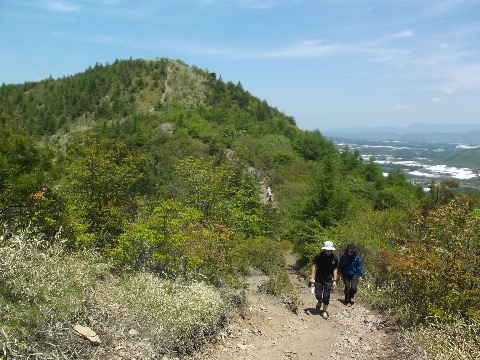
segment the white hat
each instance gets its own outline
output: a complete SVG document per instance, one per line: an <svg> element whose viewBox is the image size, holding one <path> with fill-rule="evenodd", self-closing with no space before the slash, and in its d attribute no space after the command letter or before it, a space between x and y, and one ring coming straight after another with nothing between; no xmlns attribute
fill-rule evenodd
<svg viewBox="0 0 480 360"><path fill-rule="evenodd" d="M325 240L324 245L321 249L322 250L330 250L334 251L335 249L333 244L334 243L330 241L326 241Z"/></svg>

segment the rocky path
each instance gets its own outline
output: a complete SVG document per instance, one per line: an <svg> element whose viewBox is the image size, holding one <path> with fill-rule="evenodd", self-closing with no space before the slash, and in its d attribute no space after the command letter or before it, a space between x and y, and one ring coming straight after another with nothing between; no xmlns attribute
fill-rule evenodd
<svg viewBox="0 0 480 360"><path fill-rule="evenodd" d="M346 308L341 301L343 297L342 287L344 283L339 283L339 289L333 291L329 308L330 319L324 320L315 309L316 300L310 292L303 279L298 277L290 264L290 277L303 304L298 308L298 315L294 313L277 299L257 291L258 285L267 280L266 275L251 276L247 293L248 311L244 317L239 317L227 327L216 344L191 358L197 360L225 360L229 359L254 360L354 359L394 359L394 336L391 330L385 326L385 322L381 316L372 310L359 298L352 308Z"/></svg>

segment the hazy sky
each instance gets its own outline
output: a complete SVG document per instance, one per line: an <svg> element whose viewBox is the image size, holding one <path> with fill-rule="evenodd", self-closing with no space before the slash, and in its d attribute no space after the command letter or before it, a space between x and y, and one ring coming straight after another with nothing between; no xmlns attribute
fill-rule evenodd
<svg viewBox="0 0 480 360"><path fill-rule="evenodd" d="M419 122L430 123L461 123L480 124L480 0L186 0L0 0L0 84L21 83L51 76L55 78L72 75L98 63L113 63L116 59L159 58L179 59L188 64L217 73L225 81L241 82L244 89L294 118L302 130L323 130L347 126L406 125Z"/></svg>

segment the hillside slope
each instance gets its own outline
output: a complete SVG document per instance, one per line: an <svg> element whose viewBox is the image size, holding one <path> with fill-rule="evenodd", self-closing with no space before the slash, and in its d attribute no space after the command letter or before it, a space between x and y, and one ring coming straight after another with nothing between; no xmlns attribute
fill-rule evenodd
<svg viewBox="0 0 480 360"><path fill-rule="evenodd" d="M40 265L26 265L23 279L7 262L0 273L2 286L0 314L11 330L14 344L33 344L24 353L37 353L36 347L52 339L45 327L59 323L63 334L71 335L69 323L75 321L94 326L105 341L103 347L85 349L99 358L176 358L197 349L205 340L216 336L234 303L235 309L244 303L236 296L223 298L223 290L243 289L243 279L253 268L271 276L264 289L280 298L290 298L292 286L303 303L298 317L268 297L253 291L264 276L252 277L248 294L252 306L249 320L240 317L236 323L246 337L226 342L226 346L240 349L226 355L260 359L270 356L308 357L327 337L329 354L345 355L343 341L360 348L359 353L390 357L387 348L391 340L383 337L382 322L359 305L347 313L338 300L332 303L332 319L318 328L319 317L312 312L313 301L303 282L287 274L280 251L292 247L297 253L302 267L308 263L325 239L332 239L340 249L353 240L362 251L372 284L389 285L384 299L377 299L390 306L395 299L407 319L427 316L430 303L417 295L422 291L408 292L388 269L400 239L428 239L430 234L403 232L411 227L406 215L427 196L398 173L386 178L374 162L364 162L358 151L340 151L318 131L300 131L293 119L248 93L240 83L222 82L221 76L175 61L161 59L153 61L137 60L118 61L110 65L96 65L85 72L60 79L0 87L0 136L5 140L0 151L0 188L9 190L0 201L0 220L9 221L12 227L34 227L40 237L75 255L78 249L86 249L99 256L92 259L92 266L105 257L112 266L101 279L112 278L112 286L100 298L112 304L90 302L90 288L98 289L95 275L86 286L72 286L63 279L47 282L66 286L77 294L65 296L66 290L52 289L53 296L44 297L45 287L40 281L34 293L30 283L32 267L44 268L44 249L35 249ZM184 287L171 299L154 291L164 289L158 282L167 282L166 289L178 289L178 283L207 285L224 306L219 311ZM131 319L124 326L112 320L115 315L129 319L117 310L121 303ZM264 201L265 185L273 188L273 203ZM22 321L19 314L30 320L32 312L39 317L34 327ZM60 303L64 299L79 299L77 307ZM45 272L63 275L66 269L59 267ZM392 249L390 258L379 256L382 249ZM423 282L410 283L409 289L421 289ZM279 343L279 337L286 341L271 349L265 345ZM221 360L223 350L211 350ZM441 311L452 312L449 301ZM362 341L350 342L365 331ZM464 272L454 279L462 285ZM244 353L250 343L256 352ZM425 264L413 256L411 264ZM63 347L49 349L63 355ZM11 216L11 209L20 209L19 215ZM104 317L113 321L102 327ZM138 355L143 348L148 356ZM355 323L353 335L348 328ZM12 253L6 245L5 254Z"/></svg>
<svg viewBox="0 0 480 360"><path fill-rule="evenodd" d="M275 117L281 117L291 124L295 125L292 119L245 91L240 83L224 82L221 77L194 66L189 66L180 61L166 59L146 60L131 60L117 60L112 64L97 64L81 73L57 79L50 78L41 81L7 85L3 83L0 89L0 114L14 116L24 124L31 134L38 136L49 136L55 134L64 134L120 121L136 114L166 117L170 107L179 107L191 109L218 107L231 110L231 114L217 113L219 121L239 110L244 110L255 116L260 121Z"/></svg>
<svg viewBox="0 0 480 360"><path fill-rule="evenodd" d="M461 151L450 153L444 157L440 159L441 162L451 166L463 167L467 167L475 169L480 169L480 148L475 148L473 149L466 149Z"/></svg>

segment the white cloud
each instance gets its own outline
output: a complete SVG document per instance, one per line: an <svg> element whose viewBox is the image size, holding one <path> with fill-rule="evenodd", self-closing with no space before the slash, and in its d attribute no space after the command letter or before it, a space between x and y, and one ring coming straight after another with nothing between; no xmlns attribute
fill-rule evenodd
<svg viewBox="0 0 480 360"><path fill-rule="evenodd" d="M267 58L310 58L330 56L341 54L351 53L361 51L357 46L351 46L340 43L332 43L321 40L305 40L280 49L272 49L254 54L251 54L250 57Z"/></svg>
<svg viewBox="0 0 480 360"><path fill-rule="evenodd" d="M204 44L199 45L197 44L194 45L182 43L181 47L183 49L193 53L214 55L242 59L270 59L303 58L314 58L332 56L343 54L361 52L361 48L340 43L331 43L321 40L305 40L282 47L259 50L253 49L237 49L220 46L211 46Z"/></svg>
<svg viewBox="0 0 480 360"><path fill-rule="evenodd" d="M393 110L398 111L406 111L410 109L410 106L408 104L400 103L399 104L395 104L393 107Z"/></svg>
<svg viewBox="0 0 480 360"><path fill-rule="evenodd" d="M405 30L394 35L394 37L399 38L412 37L414 34L413 30L407 29L409 30Z"/></svg>
<svg viewBox="0 0 480 360"><path fill-rule="evenodd" d="M435 103L439 103L443 100L439 97L433 97L430 102L433 104Z"/></svg>
<svg viewBox="0 0 480 360"><path fill-rule="evenodd" d="M60 12L74 12L79 10L78 6L69 2L62 1L58 0L46 0L45 2L44 0L44 5L47 9Z"/></svg>
<svg viewBox="0 0 480 360"><path fill-rule="evenodd" d="M454 93L464 91L472 91L480 89L480 64L473 64L471 65L467 65L455 67L443 71L442 75L446 80L442 83L430 87L434 90L441 91L447 93Z"/></svg>

